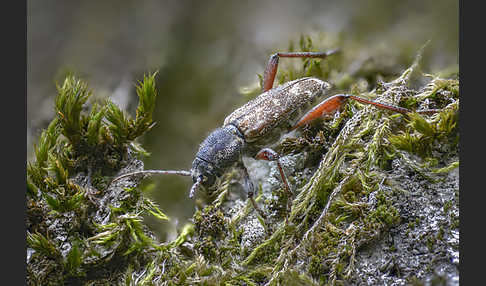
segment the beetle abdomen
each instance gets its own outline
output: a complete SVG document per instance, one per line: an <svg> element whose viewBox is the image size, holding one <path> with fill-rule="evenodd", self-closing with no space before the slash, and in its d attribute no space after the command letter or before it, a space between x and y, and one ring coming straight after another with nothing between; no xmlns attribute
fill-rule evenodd
<svg viewBox="0 0 486 286"><path fill-rule="evenodd" d="M317 99L323 96L328 89L330 89L330 84L316 78L311 78L307 77L288 82L277 87L269 90L242 106L225 118L224 125L232 123L238 128L245 138L246 142L250 142L261 141L264 137L267 144L279 139L281 134L286 131L299 116L304 114Z"/></svg>

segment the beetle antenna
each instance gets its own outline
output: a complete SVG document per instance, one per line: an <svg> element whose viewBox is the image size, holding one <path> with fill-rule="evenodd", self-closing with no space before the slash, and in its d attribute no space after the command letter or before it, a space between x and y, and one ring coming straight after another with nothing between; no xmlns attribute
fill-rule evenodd
<svg viewBox="0 0 486 286"><path fill-rule="evenodd" d="M124 174L112 180L112 183L126 177L130 177L135 175L144 174L174 174L184 176L191 176L191 172L190 171L182 170L144 170L142 171L138 171Z"/></svg>
<svg viewBox="0 0 486 286"><path fill-rule="evenodd" d="M194 197L195 192L201 183L201 177L198 177L196 181L191 188L190 191L189 197L192 198Z"/></svg>

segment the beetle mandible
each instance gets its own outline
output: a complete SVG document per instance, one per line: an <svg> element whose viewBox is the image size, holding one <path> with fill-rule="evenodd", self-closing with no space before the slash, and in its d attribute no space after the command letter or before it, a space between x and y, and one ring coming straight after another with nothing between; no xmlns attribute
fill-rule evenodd
<svg viewBox="0 0 486 286"><path fill-rule="evenodd" d="M124 174L114 179L113 182L128 176L143 174L174 174L192 177L193 183L189 195L191 199L199 188L211 189L218 178L231 168L236 167L242 171L244 188L251 202L260 215L265 217L254 200L254 189L253 184L242 161L242 155L262 160L276 161L285 191L291 196L292 194L284 172L279 160L279 154L268 147L278 142L283 134L304 125L326 114L332 114L343 106L348 99L352 99L362 103L369 104L385 109L405 114L412 111L408 109L372 101L349 94L338 94L327 98L304 114L314 102L325 96L331 87L329 83L316 78L306 77L287 82L274 88L273 85L280 57L319 58L323 59L339 51L337 50L326 52L279 52L271 55L263 75L262 93L254 99L237 109L225 118L223 126L212 131L201 144L193 162L190 171L182 170L146 170ZM417 111L428 114L438 112L434 109Z"/></svg>

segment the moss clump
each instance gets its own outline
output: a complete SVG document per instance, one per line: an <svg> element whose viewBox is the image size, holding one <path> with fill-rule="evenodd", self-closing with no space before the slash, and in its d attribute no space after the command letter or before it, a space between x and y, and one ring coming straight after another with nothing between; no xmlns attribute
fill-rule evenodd
<svg viewBox="0 0 486 286"><path fill-rule="evenodd" d="M224 215L221 210L211 205L207 205L202 211L197 211L194 216L195 229L196 233L199 237L205 237L209 236L220 237L225 233L226 228Z"/></svg>
<svg viewBox="0 0 486 286"><path fill-rule="evenodd" d="M459 137L457 122L458 122L458 98L459 88L458 90L459 81L451 79L447 80L435 77L427 85L422 92L413 97L416 100L430 99L426 108L434 108L439 107L444 109L427 120L421 115L416 113L408 114L408 122L405 130L401 130L398 135L390 136L389 140L392 145L398 149L403 150L418 155L424 159L431 158L434 151L442 145L437 143L444 142L451 147L455 147L458 143Z"/></svg>
<svg viewBox="0 0 486 286"><path fill-rule="evenodd" d="M371 224L376 223L382 224L386 227L390 227L396 225L400 222L400 217L398 211L392 204L387 195L383 191L379 190L376 195L377 201L377 206L375 210L370 212L367 218Z"/></svg>
<svg viewBox="0 0 486 286"><path fill-rule="evenodd" d="M207 205L202 211L197 211L194 216L195 232L198 238L195 247L196 251L202 254L206 260L214 262L214 261L218 260L221 253L217 244L216 246L215 240L221 239L224 235L227 229L226 222L223 214L220 209L211 205Z"/></svg>
<svg viewBox="0 0 486 286"><path fill-rule="evenodd" d="M324 284L330 281L349 278L353 270L353 263L357 249L362 245L379 237L385 230L398 224L400 220L399 212L392 204L387 194L380 190L376 190L370 193L364 188L358 176L354 176L342 187L341 194L337 196L334 203L330 207L327 215L328 221L322 230L315 233L307 248L307 252L312 254L309 260L308 270L312 277ZM376 199L376 203L370 204L366 202L372 193Z"/></svg>
<svg viewBox="0 0 486 286"><path fill-rule="evenodd" d="M327 277L325 276L326 272L328 275L331 270L331 265L332 259L329 259L336 255L337 248L339 245L339 241L341 236L337 229L333 228L329 225L327 225L321 235L317 236L316 237L310 248L309 253L315 253L311 257L309 263L309 267L308 272L314 277L321 280L322 283L326 281L321 279Z"/></svg>
<svg viewBox="0 0 486 286"><path fill-rule="evenodd" d="M216 262L219 260L220 252L217 247L212 237L208 236L202 238L200 238L196 244L195 247L199 253L201 253L207 261L212 262Z"/></svg>
<svg viewBox="0 0 486 286"><path fill-rule="evenodd" d="M168 219L153 202L141 196L141 191L133 186L110 185L111 180L121 169L128 170L141 163L135 156L134 140L150 129L152 124L151 114L156 103L155 73L145 77L137 86L139 102L135 119L128 118L115 104L107 101L103 104L93 103L91 111L85 112L85 106L92 94L85 82L69 75L62 84L57 86L58 94L55 101L56 117L42 133L35 148L35 160L28 163L27 170L28 189L26 227L28 242L27 281L29 285L58 285L71 282L86 283L103 281L111 284L117 281L116 273L123 272L129 265L135 269L144 268L146 261L154 255L150 252L159 248L153 236L142 222L143 213L153 214L162 219Z"/></svg>

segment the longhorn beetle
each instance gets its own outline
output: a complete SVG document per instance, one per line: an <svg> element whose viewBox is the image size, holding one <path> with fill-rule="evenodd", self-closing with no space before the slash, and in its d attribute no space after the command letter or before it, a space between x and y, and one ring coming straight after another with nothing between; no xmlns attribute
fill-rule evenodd
<svg viewBox="0 0 486 286"><path fill-rule="evenodd" d="M308 77L297 79L272 88L280 57L298 58L325 58L337 52L337 50L326 52L277 52L270 57L263 75L262 94L242 106L226 117L222 126L211 132L207 138L201 143L190 170L146 170L124 174L114 179L113 182L126 177L141 174L174 174L192 177L193 183L188 196L192 198L199 188L208 189L214 186L216 179L221 176L232 167L238 167L242 172L244 185L247 195L254 207L262 217L266 217L258 207L254 199L254 188L247 171L242 161L242 156L247 156L262 160L276 161L285 191L288 195L292 195L287 179L279 160L279 154L268 147L279 141L281 135L306 124L326 114L331 114L339 109L350 99L404 114L412 111L408 109L376 102L348 94L338 94L327 98L302 116L309 107L320 98L326 95L331 87L329 83L316 78ZM417 113L431 114L439 111L435 109L421 110Z"/></svg>

